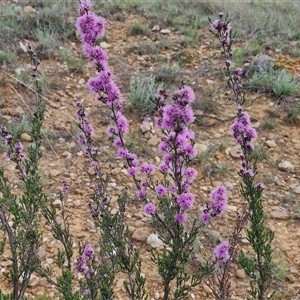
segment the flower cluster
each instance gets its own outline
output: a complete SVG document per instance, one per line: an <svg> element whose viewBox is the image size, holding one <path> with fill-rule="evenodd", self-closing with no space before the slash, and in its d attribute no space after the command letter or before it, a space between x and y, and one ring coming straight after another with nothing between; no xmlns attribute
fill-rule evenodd
<svg viewBox="0 0 300 300"><path fill-rule="evenodd" d="M231 47L234 36L232 34L232 29L230 24L226 17L225 21L223 18L223 13L219 13L219 19L215 20L216 21L211 22L210 27L211 32L218 38L221 44L226 61L225 60L227 71L226 69L226 73L229 78L227 81L228 86L232 89L235 95L235 100L239 100L238 99L241 95L240 104L244 104L244 96L242 92L242 86L241 81L243 73L243 69L237 68L233 73L229 70L232 64L232 51Z"/></svg>
<svg viewBox="0 0 300 300"><path fill-rule="evenodd" d="M240 158L242 162L242 168L239 173L248 177L251 178L254 176L254 172L249 166L249 160L251 152L254 148L253 141L257 138L257 134L255 129L251 125L250 115L246 112L244 112L242 106L238 105L238 114L234 122L230 127L231 133L232 135L241 146L243 153Z"/></svg>
<svg viewBox="0 0 300 300"><path fill-rule="evenodd" d="M82 254L82 255L77 258L76 267L75 266L75 271L84 275L84 276L87 280L91 279L94 274L95 274L95 270L93 269L93 265L97 262L97 258L95 257L95 253L93 249L90 245L86 245ZM83 288L80 292L81 295L90 295L90 290L85 284L82 285L87 287Z"/></svg>
<svg viewBox="0 0 300 300"><path fill-rule="evenodd" d="M200 217L200 222L203 223L208 223L212 217L220 216L221 215L225 212L227 205L227 191L225 187L221 186L216 188L211 192L210 197L211 199L211 203L206 205L204 208L202 208L203 213Z"/></svg>
<svg viewBox="0 0 300 300"><path fill-rule="evenodd" d="M13 135L9 132L5 126L1 126L0 129L0 136L2 137L4 144L9 146L9 149L5 153L6 158L15 162L23 173L25 172L25 166L21 167L20 164L25 157L24 148L22 143L18 142L13 145L12 146L13 139Z"/></svg>
<svg viewBox="0 0 300 300"><path fill-rule="evenodd" d="M230 248L230 244L226 241L223 241L215 248L214 253L216 257L216 263L218 263L220 261L226 262L229 258L229 254L228 252Z"/></svg>

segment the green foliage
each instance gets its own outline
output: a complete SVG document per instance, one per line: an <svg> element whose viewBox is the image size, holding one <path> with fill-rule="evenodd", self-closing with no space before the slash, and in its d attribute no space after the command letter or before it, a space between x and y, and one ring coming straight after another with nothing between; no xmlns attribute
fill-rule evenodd
<svg viewBox="0 0 300 300"><path fill-rule="evenodd" d="M15 60L15 55L10 51L6 51L0 50L0 66L4 64L12 64Z"/></svg>
<svg viewBox="0 0 300 300"><path fill-rule="evenodd" d="M268 92L272 92L276 97L280 97L295 94L298 88L298 81L292 77L290 73L284 69L279 69L273 70L265 72L261 74L255 73L253 75L245 85L245 87L251 90Z"/></svg>
<svg viewBox="0 0 300 300"><path fill-rule="evenodd" d="M269 131L275 128L276 123L276 119L274 118L268 118L264 119L260 125L260 127L258 128L260 128L264 131Z"/></svg>
<svg viewBox="0 0 300 300"><path fill-rule="evenodd" d="M298 87L298 80L294 79L288 71L284 69L278 69L280 70L275 70L273 76L271 84L271 87L274 94L278 97L289 95L291 95L295 93Z"/></svg>
<svg viewBox="0 0 300 300"><path fill-rule="evenodd" d="M84 66L85 64L84 60L80 58L76 58L74 55L74 52L68 49L64 48L63 48L60 53L60 59L67 64L68 68L69 68L70 72L75 73L82 74L84 70Z"/></svg>
<svg viewBox="0 0 300 300"><path fill-rule="evenodd" d="M153 101L154 97L156 94L158 89L164 89L164 83L156 83L155 76L143 77L139 76L135 76L131 78L130 85L130 93L129 100L131 105L133 109L135 109L142 115L152 114L156 107Z"/></svg>
<svg viewBox="0 0 300 300"><path fill-rule="evenodd" d="M8 124L7 128L12 134L15 138L16 141L20 140L20 138L21 134L25 132L28 133L31 131L31 124L30 119L25 115L27 114L23 114L20 120L18 120L18 122Z"/></svg>
<svg viewBox="0 0 300 300"><path fill-rule="evenodd" d="M299 118L300 112L300 105L298 104L293 104L287 108L287 111L286 122L290 124L299 124L300 120Z"/></svg>
<svg viewBox="0 0 300 300"><path fill-rule="evenodd" d="M149 34L149 30L147 28L146 29L144 24L138 21L133 23L129 32L129 35L147 35Z"/></svg>
<svg viewBox="0 0 300 300"><path fill-rule="evenodd" d="M41 58L49 58L54 55L52 53L58 44L57 39L57 37L55 31L49 27L50 28L44 27L38 27L36 31L36 38L38 42L38 44L36 48L37 55Z"/></svg>
<svg viewBox="0 0 300 300"><path fill-rule="evenodd" d="M157 70L155 77L156 81L159 82L170 83L174 83L176 79L179 74L179 66L176 64L171 65L169 64L165 64Z"/></svg>

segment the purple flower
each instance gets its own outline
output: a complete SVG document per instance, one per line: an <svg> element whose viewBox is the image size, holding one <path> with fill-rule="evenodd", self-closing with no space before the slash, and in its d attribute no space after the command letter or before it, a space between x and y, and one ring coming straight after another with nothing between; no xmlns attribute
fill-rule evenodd
<svg viewBox="0 0 300 300"><path fill-rule="evenodd" d="M90 245L86 245L84 249L83 253L85 256L90 258L90 257L94 255L94 251L92 247Z"/></svg>
<svg viewBox="0 0 300 300"><path fill-rule="evenodd" d="M265 189L265 185L262 183L257 183L257 185L256 183L254 187L257 189Z"/></svg>
<svg viewBox="0 0 300 300"><path fill-rule="evenodd" d="M167 189L162 184L158 184L160 185L156 186L155 190L158 197L161 197L166 196L167 192Z"/></svg>
<svg viewBox="0 0 300 300"><path fill-rule="evenodd" d="M196 177L197 176L197 172L196 169L192 168L193 167L188 167L185 172L185 175L188 182L192 182Z"/></svg>
<svg viewBox="0 0 300 300"><path fill-rule="evenodd" d="M117 112L116 117L117 118L116 121L117 127L120 133L124 134L128 132L128 129L129 127L127 119L119 112Z"/></svg>
<svg viewBox="0 0 300 300"><path fill-rule="evenodd" d="M63 181L62 192L62 193L65 197L67 195L69 190L69 186L67 182L65 181Z"/></svg>
<svg viewBox="0 0 300 300"><path fill-rule="evenodd" d="M15 149L18 154L21 154L23 151L23 146L21 142L17 142L15 145Z"/></svg>
<svg viewBox="0 0 300 300"><path fill-rule="evenodd" d="M203 213L200 217L200 222L205 224L209 222L211 218L211 215L208 213Z"/></svg>
<svg viewBox="0 0 300 300"><path fill-rule="evenodd" d="M181 224L185 222L186 221L186 217L185 214L179 213L177 215L176 213L175 219L177 222Z"/></svg>
<svg viewBox="0 0 300 300"><path fill-rule="evenodd" d="M127 149L123 148L119 148L117 151L117 155L119 158L123 158L123 159L127 157L128 151Z"/></svg>
<svg viewBox="0 0 300 300"><path fill-rule="evenodd" d="M227 191L225 187L224 186L220 186L213 190L210 195L211 200L212 200L209 206L210 211L212 216L218 216L224 213L226 209L227 205Z"/></svg>
<svg viewBox="0 0 300 300"><path fill-rule="evenodd" d="M82 0L80 3L80 5L78 9L79 14L82 15L86 14L90 9L91 8L91 4L90 0Z"/></svg>
<svg viewBox="0 0 300 300"><path fill-rule="evenodd" d="M144 211L146 214L151 215L155 214L156 208L152 203L147 203L144 207Z"/></svg>
<svg viewBox="0 0 300 300"><path fill-rule="evenodd" d="M247 177L253 177L254 175L254 174L253 170L249 169L247 170L245 170L244 173Z"/></svg>
<svg viewBox="0 0 300 300"><path fill-rule="evenodd" d="M115 138L113 142L113 146L117 148L123 147L122 146L122 142L120 138L118 137L119 138Z"/></svg>
<svg viewBox="0 0 300 300"><path fill-rule="evenodd" d="M114 126L111 125L107 127L106 131L107 135L111 137L112 136L116 134L117 134L117 128Z"/></svg>
<svg viewBox="0 0 300 300"><path fill-rule="evenodd" d="M90 124L86 123L84 125L83 123L82 130L88 135L90 135L94 130L92 126Z"/></svg>
<svg viewBox="0 0 300 300"><path fill-rule="evenodd" d="M241 68L236 68L236 73L238 76L242 76L243 72L243 69Z"/></svg>
<svg viewBox="0 0 300 300"><path fill-rule="evenodd" d="M146 195L146 191L144 189L140 189L137 193L137 197L140 198L144 198Z"/></svg>
<svg viewBox="0 0 300 300"><path fill-rule="evenodd" d="M177 197L177 202L180 207L184 210L188 210L192 208L194 201L194 195L190 193L184 193L178 196Z"/></svg>
<svg viewBox="0 0 300 300"><path fill-rule="evenodd" d="M140 168L140 172L144 174L153 175L155 171L155 170L154 166L150 164L145 163L141 165Z"/></svg>
<svg viewBox="0 0 300 300"><path fill-rule="evenodd" d="M221 261L225 262L229 259L229 255L228 251L230 247L230 245L227 241L223 241L215 248L214 253L216 256L218 260L223 260Z"/></svg>
<svg viewBox="0 0 300 300"><path fill-rule="evenodd" d="M137 171L135 167L130 167L127 169L127 173L129 176L133 176L132 177L136 175Z"/></svg>

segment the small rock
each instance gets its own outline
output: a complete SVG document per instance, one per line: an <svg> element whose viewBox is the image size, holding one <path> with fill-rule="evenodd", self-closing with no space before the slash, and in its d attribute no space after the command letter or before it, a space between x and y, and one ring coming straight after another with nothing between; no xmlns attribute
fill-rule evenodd
<svg viewBox="0 0 300 300"><path fill-rule="evenodd" d="M40 286L44 286L47 285L48 282L46 278L42 278L38 281L38 285Z"/></svg>
<svg viewBox="0 0 300 300"><path fill-rule="evenodd" d="M31 287L33 287L37 285L39 281L39 280L38 276L37 276L33 274L32 276L31 274L31 278L30 278L28 286Z"/></svg>
<svg viewBox="0 0 300 300"><path fill-rule="evenodd" d="M244 279L246 276L244 269L238 269L236 272L236 277L240 279Z"/></svg>
<svg viewBox="0 0 300 300"><path fill-rule="evenodd" d="M204 153L208 150L208 146L204 144L197 143L196 142L194 146L196 150L198 155L200 155Z"/></svg>
<svg viewBox="0 0 300 300"><path fill-rule="evenodd" d="M153 122L143 121L140 127L143 133L150 131L153 129Z"/></svg>
<svg viewBox="0 0 300 300"><path fill-rule="evenodd" d="M293 274L298 274L299 272L297 268L293 266L290 267L290 272Z"/></svg>
<svg viewBox="0 0 300 300"><path fill-rule="evenodd" d="M228 191L231 191L233 188L233 184L227 181L226 182L225 180L224 185Z"/></svg>
<svg viewBox="0 0 300 300"><path fill-rule="evenodd" d="M111 47L111 45L106 42L101 42L100 44L101 48L106 49Z"/></svg>
<svg viewBox="0 0 300 300"><path fill-rule="evenodd" d="M160 31L160 26L158 25L154 25L152 29L152 31Z"/></svg>
<svg viewBox="0 0 300 300"><path fill-rule="evenodd" d="M41 260L43 260L44 259L46 255L45 251L41 246L38 251L38 255Z"/></svg>
<svg viewBox="0 0 300 300"><path fill-rule="evenodd" d="M205 283L203 286L203 290L208 294L212 294L212 289L211 291L210 287L208 287Z"/></svg>
<svg viewBox="0 0 300 300"><path fill-rule="evenodd" d="M232 147L229 152L231 156L235 158L240 158L238 157L242 154L242 150L240 145L235 145L237 146Z"/></svg>
<svg viewBox="0 0 300 300"><path fill-rule="evenodd" d="M210 85L214 84L214 81L209 79L206 80L206 81L208 85Z"/></svg>
<svg viewBox="0 0 300 300"><path fill-rule="evenodd" d="M116 288L120 288L118 289L123 288L124 284L124 280L125 282L126 280L121 278L121 279L118 280L116 284Z"/></svg>
<svg viewBox="0 0 300 300"><path fill-rule="evenodd" d="M277 210L271 212L270 215L272 218L276 219L285 220L289 219L290 216L288 212L284 210L277 209Z"/></svg>
<svg viewBox="0 0 300 300"><path fill-rule="evenodd" d="M156 299L156 300L160 299L160 295L159 292L156 291L154 295L154 299Z"/></svg>
<svg viewBox="0 0 300 300"><path fill-rule="evenodd" d="M285 172L290 172L294 171L294 165L288 161L283 161L278 165L278 169Z"/></svg>
<svg viewBox="0 0 300 300"><path fill-rule="evenodd" d="M36 13L36 9L31 6L25 6L23 10L25 13Z"/></svg>
<svg viewBox="0 0 300 300"><path fill-rule="evenodd" d="M50 176L55 177L59 175L61 173L56 169L52 170L50 170L50 173L49 171Z"/></svg>
<svg viewBox="0 0 300 300"><path fill-rule="evenodd" d="M265 142L266 146L269 148L276 148L277 146L277 145L273 140L269 140Z"/></svg>
<svg viewBox="0 0 300 300"><path fill-rule="evenodd" d="M59 208L61 208L62 204L61 200L59 199L55 200L53 203L54 207Z"/></svg>
<svg viewBox="0 0 300 300"><path fill-rule="evenodd" d="M150 146L154 146L156 147L161 141L161 139L156 136L152 136L147 142L148 145Z"/></svg>
<svg viewBox="0 0 300 300"><path fill-rule="evenodd" d="M26 72L26 69L23 67L19 67L14 70L16 74L17 75L21 75L21 73Z"/></svg>
<svg viewBox="0 0 300 300"><path fill-rule="evenodd" d="M300 194L300 185L296 186L294 189L294 193L299 194Z"/></svg>
<svg viewBox="0 0 300 300"><path fill-rule="evenodd" d="M147 244L149 244L152 248L156 248L160 249L163 248L163 243L156 234L152 233L147 239Z"/></svg>
<svg viewBox="0 0 300 300"><path fill-rule="evenodd" d="M26 133L22 133L21 136L21 140L24 142L31 142L32 140L31 136L30 135Z"/></svg>
<svg viewBox="0 0 300 300"><path fill-rule="evenodd" d="M141 241L146 241L151 231L151 229L147 227L143 227L136 229L133 234L132 237L134 240Z"/></svg>
<svg viewBox="0 0 300 300"><path fill-rule="evenodd" d="M171 32L171 30L169 29L164 29L160 30L160 33L166 34L170 34Z"/></svg>

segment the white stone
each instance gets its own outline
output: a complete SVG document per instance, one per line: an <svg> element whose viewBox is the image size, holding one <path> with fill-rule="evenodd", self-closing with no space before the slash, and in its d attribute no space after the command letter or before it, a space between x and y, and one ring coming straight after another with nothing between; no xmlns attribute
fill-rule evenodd
<svg viewBox="0 0 300 300"><path fill-rule="evenodd" d="M147 244L149 244L152 248L156 248L160 249L163 248L163 243L156 234L152 233L147 239Z"/></svg>
<svg viewBox="0 0 300 300"><path fill-rule="evenodd" d="M282 161L278 166L279 170L286 172L290 172L294 171L294 165L288 161Z"/></svg>
<svg viewBox="0 0 300 300"><path fill-rule="evenodd" d="M163 29L159 31L161 32L159 33L167 34L171 33L171 30L169 29Z"/></svg>

